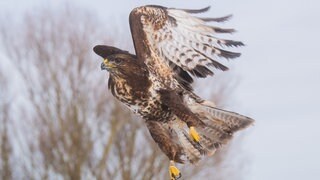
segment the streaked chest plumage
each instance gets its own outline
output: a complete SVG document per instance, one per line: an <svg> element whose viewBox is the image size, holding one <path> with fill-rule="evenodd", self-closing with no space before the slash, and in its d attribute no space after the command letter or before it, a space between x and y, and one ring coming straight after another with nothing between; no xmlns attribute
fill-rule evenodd
<svg viewBox="0 0 320 180"><path fill-rule="evenodd" d="M153 83L149 86L145 86L141 85L139 88L135 87L137 80L131 80L131 81L120 79L114 79L110 89L113 95L135 113L139 114L141 116L145 119L149 120L156 119L168 119L169 116L171 116L171 112L167 108L161 104L160 97L159 93L157 91L158 87L156 87L158 83Z"/></svg>

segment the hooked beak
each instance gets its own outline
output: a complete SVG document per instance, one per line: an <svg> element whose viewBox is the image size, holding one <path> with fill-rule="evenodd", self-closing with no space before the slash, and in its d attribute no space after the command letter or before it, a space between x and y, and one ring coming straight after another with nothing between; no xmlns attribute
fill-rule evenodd
<svg viewBox="0 0 320 180"><path fill-rule="evenodd" d="M114 67L112 64L113 63L109 63L111 62L107 59L103 59L105 60L101 63L101 70L109 70Z"/></svg>
<svg viewBox="0 0 320 180"><path fill-rule="evenodd" d="M104 63L103 61L101 64L101 70L106 70L107 68L105 64Z"/></svg>

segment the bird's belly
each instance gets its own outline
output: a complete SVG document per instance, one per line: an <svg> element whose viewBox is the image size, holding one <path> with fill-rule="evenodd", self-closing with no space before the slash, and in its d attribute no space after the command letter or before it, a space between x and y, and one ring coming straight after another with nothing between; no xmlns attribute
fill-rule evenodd
<svg viewBox="0 0 320 180"><path fill-rule="evenodd" d="M167 112L163 110L163 108L160 102L155 99L151 98L153 99L150 99L142 101L141 100L133 102L131 100L130 104L128 101L125 103L129 109L133 112L138 114L143 117L148 119L152 117L153 118L161 116L163 116L168 113Z"/></svg>
<svg viewBox="0 0 320 180"><path fill-rule="evenodd" d="M160 100L160 96L157 92L157 91L152 88L149 89L149 91L144 93L149 95L145 96L146 97L139 96L140 93L125 90L124 88L115 88L115 97L123 103L133 112L138 114L144 118L145 119L169 119L167 118L171 115L169 111L170 110L165 109Z"/></svg>

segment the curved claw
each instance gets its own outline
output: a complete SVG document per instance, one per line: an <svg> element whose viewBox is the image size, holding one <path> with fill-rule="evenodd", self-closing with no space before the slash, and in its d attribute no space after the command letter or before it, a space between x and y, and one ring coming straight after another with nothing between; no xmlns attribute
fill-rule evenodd
<svg viewBox="0 0 320 180"><path fill-rule="evenodd" d="M180 178L181 177L181 173L179 169L175 166L173 161L170 161L169 171L170 179L171 180L176 180Z"/></svg>

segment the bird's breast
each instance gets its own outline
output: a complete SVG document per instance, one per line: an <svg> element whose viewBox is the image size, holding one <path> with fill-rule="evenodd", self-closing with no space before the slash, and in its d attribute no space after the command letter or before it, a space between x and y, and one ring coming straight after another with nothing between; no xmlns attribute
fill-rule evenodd
<svg viewBox="0 0 320 180"><path fill-rule="evenodd" d="M119 100L126 105L129 109L135 113L137 113L143 117L145 119L159 119L160 117L164 119L168 119L167 117L171 115L169 111L165 109L160 100L160 96L157 90L158 87L156 86L157 82L143 90L142 88L138 90L129 85L127 82L120 80L116 82L111 91L113 91L113 95Z"/></svg>

